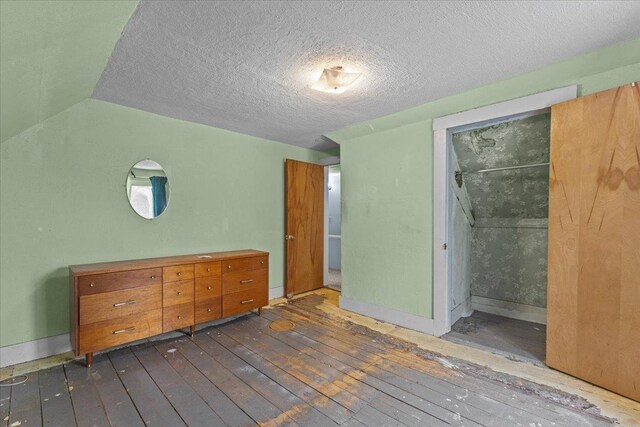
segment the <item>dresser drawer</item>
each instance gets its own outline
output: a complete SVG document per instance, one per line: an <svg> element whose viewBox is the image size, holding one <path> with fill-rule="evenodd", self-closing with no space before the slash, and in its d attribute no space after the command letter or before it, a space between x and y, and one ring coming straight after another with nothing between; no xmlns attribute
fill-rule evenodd
<svg viewBox="0 0 640 427"><path fill-rule="evenodd" d="M223 295L246 290L261 288L268 288L268 269L263 269L261 270L239 271L239 272L224 274L222 281L222 291Z"/></svg>
<svg viewBox="0 0 640 427"><path fill-rule="evenodd" d="M222 274L233 272L252 270L256 269L267 268L268 266L268 256L264 255L265 256L239 258L229 260L222 262Z"/></svg>
<svg viewBox="0 0 640 427"><path fill-rule="evenodd" d="M120 317L128 315L162 308L162 284L153 285L96 294L84 295L79 298L79 324L83 325Z"/></svg>
<svg viewBox="0 0 640 427"><path fill-rule="evenodd" d="M221 294L222 284L222 280L220 276L214 277L200 277L195 279L195 301L199 300L214 297L219 297Z"/></svg>
<svg viewBox="0 0 640 427"><path fill-rule="evenodd" d="M212 262L200 263L195 264L195 277L199 277L218 276L221 274L221 261Z"/></svg>
<svg viewBox="0 0 640 427"><path fill-rule="evenodd" d="M195 323L201 323L217 319L221 317L222 313L222 297L215 297L196 301L195 306Z"/></svg>
<svg viewBox="0 0 640 427"><path fill-rule="evenodd" d="M85 295L112 291L162 283L162 268L154 268L152 269L147 269L128 271L110 273L82 276L78 277L78 295Z"/></svg>
<svg viewBox="0 0 640 427"><path fill-rule="evenodd" d="M225 317L244 312L268 305L268 291L267 287L262 289L252 289L233 293L225 295L223 295L223 306L222 315Z"/></svg>
<svg viewBox="0 0 640 427"><path fill-rule="evenodd" d="M192 278L191 280L185 280L167 283L164 284L162 290L163 295L162 302L163 307L167 307L182 304L189 303L193 304L194 298L194 282Z"/></svg>
<svg viewBox="0 0 640 427"><path fill-rule="evenodd" d="M158 309L145 312L132 314L114 319L79 326L79 349L76 353L87 353L145 338L162 333L162 310Z"/></svg>
<svg viewBox="0 0 640 427"><path fill-rule="evenodd" d="M185 265L181 265L166 267L163 268L163 282L165 283L190 279L194 278L194 264L187 264Z"/></svg>
<svg viewBox="0 0 640 427"><path fill-rule="evenodd" d="M265 256L261 256L248 258L248 268L251 269L263 269L268 268L269 264L268 266L269 260L268 255L263 255Z"/></svg>
<svg viewBox="0 0 640 427"><path fill-rule="evenodd" d="M167 332L183 328L194 325L194 303L187 303L163 308L163 318L162 322L163 326L163 332Z"/></svg>

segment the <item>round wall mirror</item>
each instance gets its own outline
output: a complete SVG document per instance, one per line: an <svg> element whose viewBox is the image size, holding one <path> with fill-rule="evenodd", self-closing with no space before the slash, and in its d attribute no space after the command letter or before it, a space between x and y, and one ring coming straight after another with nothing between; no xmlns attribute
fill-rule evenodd
<svg viewBox="0 0 640 427"><path fill-rule="evenodd" d="M134 211L143 218L152 219L161 215L165 210L168 204L170 193L170 187L167 176L164 171L161 165L152 160L141 160L134 165L129 171L126 182L126 191L129 202Z"/></svg>

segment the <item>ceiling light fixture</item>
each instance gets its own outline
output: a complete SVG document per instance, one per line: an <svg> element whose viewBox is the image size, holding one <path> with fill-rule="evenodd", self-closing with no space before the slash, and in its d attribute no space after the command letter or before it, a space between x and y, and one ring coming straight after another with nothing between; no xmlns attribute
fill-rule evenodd
<svg viewBox="0 0 640 427"><path fill-rule="evenodd" d="M337 66L330 68L325 68L317 82L310 87L316 90L331 93L339 94L344 92L362 76L362 73L354 72L348 72L341 66Z"/></svg>

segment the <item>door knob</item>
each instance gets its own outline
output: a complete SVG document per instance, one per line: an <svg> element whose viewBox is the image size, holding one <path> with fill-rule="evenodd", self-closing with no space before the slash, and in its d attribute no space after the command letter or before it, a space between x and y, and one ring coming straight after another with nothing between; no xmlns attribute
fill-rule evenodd
<svg viewBox="0 0 640 427"><path fill-rule="evenodd" d="M292 235L285 235L285 240L294 240L294 236Z"/></svg>

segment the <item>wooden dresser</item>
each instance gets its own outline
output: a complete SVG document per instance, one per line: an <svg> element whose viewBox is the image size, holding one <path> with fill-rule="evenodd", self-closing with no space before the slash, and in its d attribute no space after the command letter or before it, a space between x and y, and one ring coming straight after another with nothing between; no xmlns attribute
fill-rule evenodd
<svg viewBox="0 0 640 427"><path fill-rule="evenodd" d="M192 335L196 324L242 313L268 305L269 256L267 252L252 250L233 251L69 266L70 275L72 319L71 330L72 347L76 355L86 354L87 366L91 365L94 352L175 330L189 327Z"/></svg>

